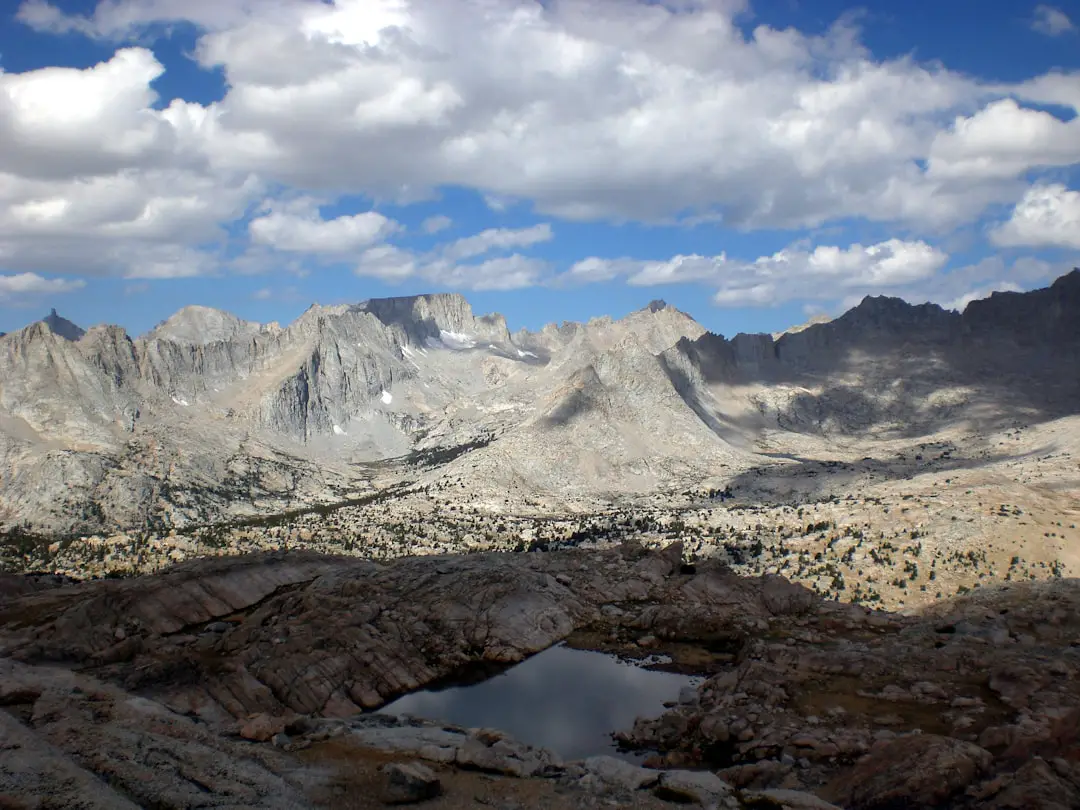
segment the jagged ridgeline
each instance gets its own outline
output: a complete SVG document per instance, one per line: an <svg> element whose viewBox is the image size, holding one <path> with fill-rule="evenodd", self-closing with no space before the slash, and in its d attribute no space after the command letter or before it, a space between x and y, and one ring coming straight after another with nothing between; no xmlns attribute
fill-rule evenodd
<svg viewBox="0 0 1080 810"><path fill-rule="evenodd" d="M56 541L81 533L127 530L153 532L342 502L390 482L453 480L470 496L509 510L524 498L543 498L553 508L577 497L618 498L724 480L760 462L763 435L774 453L812 437L913 437L962 421L988 425L1074 414L1080 399L1080 272L1074 271L1044 290L995 294L958 313L890 298L870 298L835 320L774 336L709 334L689 316L659 300L619 320L603 318L511 333L502 315L475 315L462 295L442 294L370 300L356 305L312 306L289 326L253 323L207 307L186 307L138 339L106 324L85 331L56 314L0 339L0 523L22 543Z"/></svg>

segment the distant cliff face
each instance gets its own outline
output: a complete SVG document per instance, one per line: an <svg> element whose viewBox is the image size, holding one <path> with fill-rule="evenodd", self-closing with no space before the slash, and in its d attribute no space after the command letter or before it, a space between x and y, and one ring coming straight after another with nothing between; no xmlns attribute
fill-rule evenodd
<svg viewBox="0 0 1080 810"><path fill-rule="evenodd" d="M1080 339L1080 269L1076 269L1054 281L1050 287L1025 293L995 292L985 299L972 301L964 311L961 317L964 329L969 335L981 338L1009 339L1023 346L1040 346L1064 350L1076 346Z"/></svg>
<svg viewBox="0 0 1080 810"><path fill-rule="evenodd" d="M857 433L881 424L907 424L912 430L924 429L947 413L961 419L978 403L989 403L1029 413L1060 414L1075 412L1080 396L1080 376L1074 372L1080 357L1080 270L1074 270L1047 288L1025 293L994 293L987 299L971 302L962 314L931 304L911 305L898 298L869 297L839 318L774 336L740 334L729 340L711 333L694 340L685 339L662 356L671 378L690 403L699 408L711 388L736 385L772 386L757 401L779 426L794 430ZM930 400L946 390L951 392L936 404Z"/></svg>
<svg viewBox="0 0 1080 810"><path fill-rule="evenodd" d="M390 328L401 331L410 343L422 346L429 340L440 340L443 334L464 335L479 341L493 343L509 343L510 337L505 321L500 314L475 317L466 299L458 293L375 299L371 299L359 305L358 309L369 312Z"/></svg>

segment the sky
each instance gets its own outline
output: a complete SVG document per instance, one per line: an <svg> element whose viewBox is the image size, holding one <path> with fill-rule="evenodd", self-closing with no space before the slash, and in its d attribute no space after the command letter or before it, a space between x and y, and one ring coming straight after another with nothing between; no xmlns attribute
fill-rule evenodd
<svg viewBox="0 0 1080 810"><path fill-rule="evenodd" d="M867 295L887 295L959 309L992 291L1040 288L1080 261L1080 3L884 0L862 7L832 0L8 0L0 11L0 332L18 329L54 308L83 326L116 322L137 336L188 303L219 307L251 320L289 322L310 305L459 290L478 312L501 311L514 329L633 311L660 297L719 333L774 331L850 308Z"/></svg>

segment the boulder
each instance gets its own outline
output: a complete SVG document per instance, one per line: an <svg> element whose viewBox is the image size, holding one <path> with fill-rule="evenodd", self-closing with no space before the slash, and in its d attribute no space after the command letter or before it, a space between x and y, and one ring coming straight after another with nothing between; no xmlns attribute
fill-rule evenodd
<svg viewBox="0 0 1080 810"><path fill-rule="evenodd" d="M240 736L248 740L263 742L271 740L276 735L283 731L285 723L283 718L272 717L264 712L251 717L240 726Z"/></svg>
<svg viewBox="0 0 1080 810"><path fill-rule="evenodd" d="M988 770L994 758L989 752L975 744L951 738L927 734L913 734L897 738L875 749L829 785L822 795L852 810L884 810L895 807L950 807L952 799Z"/></svg>
<svg viewBox="0 0 1080 810"><path fill-rule="evenodd" d="M413 762L410 763L392 763L382 766L380 772L385 779L380 796L383 803L394 805L416 803L434 798L442 794L442 785L438 776L429 767Z"/></svg>
<svg viewBox="0 0 1080 810"><path fill-rule="evenodd" d="M707 807L723 807L738 808L738 803L734 798L732 788L725 782L713 773L681 770L664 771L655 792L658 797L670 801L689 804L697 804Z"/></svg>
<svg viewBox="0 0 1080 810"><path fill-rule="evenodd" d="M593 776L599 781L609 786L632 791L657 784L661 774L656 771L636 766L629 762L611 756L601 755L588 758L582 763L587 773Z"/></svg>

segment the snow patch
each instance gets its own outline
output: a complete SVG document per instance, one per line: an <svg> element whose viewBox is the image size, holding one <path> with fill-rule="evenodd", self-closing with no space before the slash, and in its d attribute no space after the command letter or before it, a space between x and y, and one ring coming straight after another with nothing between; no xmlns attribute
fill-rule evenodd
<svg viewBox="0 0 1080 810"><path fill-rule="evenodd" d="M185 407L189 406L189 402L182 398L172 397L172 401L177 404Z"/></svg>
<svg viewBox="0 0 1080 810"><path fill-rule="evenodd" d="M472 336L465 334L444 330L440 330L439 339L446 347L453 349L469 349L474 348L477 344L476 339Z"/></svg>
<svg viewBox="0 0 1080 810"><path fill-rule="evenodd" d="M517 354L519 358L523 358L527 356L529 357L538 358L536 354L530 351L524 351L520 349L517 349Z"/></svg>
<svg viewBox="0 0 1080 810"><path fill-rule="evenodd" d="M339 435L347 435L345 431L338 425L334 423L333 428L334 434Z"/></svg>
<svg viewBox="0 0 1080 810"><path fill-rule="evenodd" d="M389 391L383 390L381 394L380 398L383 403L387 405L391 404L393 400L393 397Z"/></svg>

